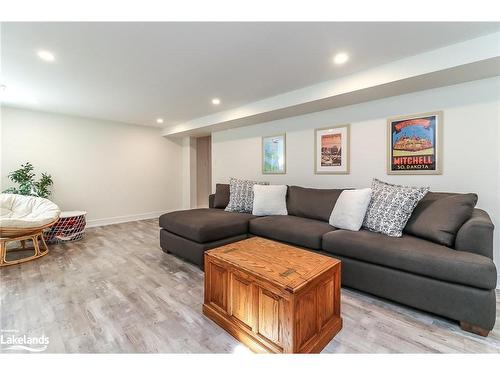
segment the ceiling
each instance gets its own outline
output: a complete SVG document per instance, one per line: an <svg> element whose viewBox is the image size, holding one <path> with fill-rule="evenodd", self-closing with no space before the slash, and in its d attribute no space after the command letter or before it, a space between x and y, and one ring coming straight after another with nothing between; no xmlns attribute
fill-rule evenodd
<svg viewBox="0 0 500 375"><path fill-rule="evenodd" d="M1 42L2 84L6 84L5 97L8 105L135 124L157 126L174 125L320 82L334 79L386 63L458 42L499 31L500 23L423 23L2 23ZM55 53L56 61L52 63L43 62L35 55L38 49L45 49ZM345 50L350 56L350 60L340 67L332 63L333 54ZM216 96L223 102L215 107L211 101ZM157 117L165 119L163 124L156 124Z"/></svg>

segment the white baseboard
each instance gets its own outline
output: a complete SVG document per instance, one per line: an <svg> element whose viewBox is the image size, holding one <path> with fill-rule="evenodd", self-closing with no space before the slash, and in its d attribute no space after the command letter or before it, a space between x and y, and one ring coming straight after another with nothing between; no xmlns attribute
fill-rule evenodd
<svg viewBox="0 0 500 375"><path fill-rule="evenodd" d="M156 211L144 213L113 217L97 219L89 220L87 222L87 228L116 224L134 221L149 219L154 219L165 213L174 211L176 210L164 210L162 211Z"/></svg>

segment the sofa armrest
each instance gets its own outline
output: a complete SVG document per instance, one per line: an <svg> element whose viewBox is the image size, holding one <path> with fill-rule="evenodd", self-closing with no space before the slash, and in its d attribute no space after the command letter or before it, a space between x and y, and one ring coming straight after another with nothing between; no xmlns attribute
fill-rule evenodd
<svg viewBox="0 0 500 375"><path fill-rule="evenodd" d="M474 209L473 213L470 219L466 221L458 231L455 242L455 249L458 250L471 252L488 257L493 260L493 239L494 225L486 212L480 209Z"/></svg>
<svg viewBox="0 0 500 375"><path fill-rule="evenodd" d="M210 194L208 198L209 208L214 208L215 196L215 194Z"/></svg>

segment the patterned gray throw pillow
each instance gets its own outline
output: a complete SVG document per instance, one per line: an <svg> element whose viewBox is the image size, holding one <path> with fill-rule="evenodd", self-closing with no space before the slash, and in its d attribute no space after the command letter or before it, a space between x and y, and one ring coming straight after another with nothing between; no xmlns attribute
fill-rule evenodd
<svg viewBox="0 0 500 375"><path fill-rule="evenodd" d="M413 187L390 184L374 179L372 183L372 195L365 218L364 217L363 227L371 231L385 234L392 237L401 237L404 228L417 204L426 194L429 190L429 187Z"/></svg>
<svg viewBox="0 0 500 375"><path fill-rule="evenodd" d="M234 178L230 178L230 193L229 202L225 210L231 212L237 212L252 213L254 195L253 190L253 186L257 184L260 185L269 185L269 182L262 182L247 180L243 180Z"/></svg>

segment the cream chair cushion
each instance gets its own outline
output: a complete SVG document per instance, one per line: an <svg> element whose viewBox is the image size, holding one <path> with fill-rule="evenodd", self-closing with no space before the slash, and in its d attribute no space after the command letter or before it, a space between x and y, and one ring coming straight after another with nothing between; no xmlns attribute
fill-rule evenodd
<svg viewBox="0 0 500 375"><path fill-rule="evenodd" d="M56 220L60 214L60 209L56 204L47 199L38 197L1 193L0 198L1 209L0 216L0 227L5 228L34 228L43 226Z"/></svg>

